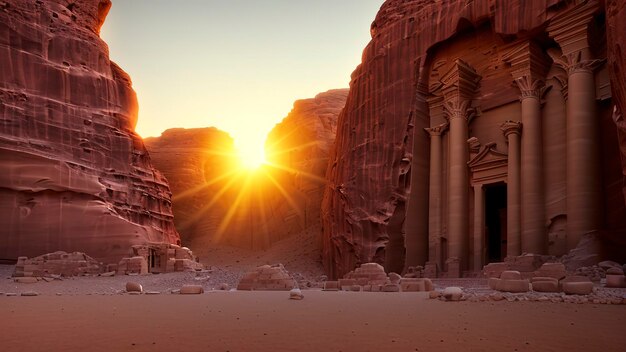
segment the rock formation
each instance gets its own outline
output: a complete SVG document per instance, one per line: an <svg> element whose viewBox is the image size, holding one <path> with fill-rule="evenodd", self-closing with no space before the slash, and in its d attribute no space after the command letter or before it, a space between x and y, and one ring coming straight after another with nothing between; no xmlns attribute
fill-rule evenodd
<svg viewBox="0 0 626 352"><path fill-rule="evenodd" d="M173 202L174 222L184 242L216 230L219 225L219 221L224 217L228 202L221 197L213 198L228 184L228 180L225 176L234 171L236 167L234 142L228 134L215 128L206 128L188 129L177 128L167 130L159 137L145 138L144 141L154 165L167 177L173 194ZM210 205L216 201L220 203L215 206Z"/></svg>
<svg viewBox="0 0 626 352"><path fill-rule="evenodd" d="M180 238L173 225L169 186L163 176L154 169L141 139L134 131L137 118L137 100L128 75L109 59L107 46L98 35L111 4L110 0L62 0L38 1L4 0L0 2L0 165L0 259L14 259L20 256L36 256L58 250L84 252L100 261L117 262L128 250L131 245L152 242L178 243Z"/></svg>
<svg viewBox="0 0 626 352"><path fill-rule="evenodd" d="M339 118L336 143L329 163L328 184L322 205L324 266L332 278L341 277L361 263L373 261L384 265L387 271L401 272L406 266L426 265L426 271L452 277L481 269L483 264L526 253L561 255L576 247L583 235L595 231L609 232L608 240L624 239L626 207L621 191L620 152L615 125L610 117L623 92L624 70L622 16L625 7L620 1L606 1L606 20L604 2L590 1L542 0L531 1L389 0L384 3L371 27L372 40L364 51L362 64L353 72L347 104ZM606 66L607 50L612 67Z"/></svg>
<svg viewBox="0 0 626 352"><path fill-rule="evenodd" d="M173 204L176 225L184 241L210 237L220 242L251 249L265 249L280 240L309 228L319 229L319 210L325 182L324 176L327 166L329 150L334 140L337 117L345 103L347 89L323 92L314 98L296 101L293 110L270 132L266 144L269 164L252 173L238 167L233 140L225 133L213 128L199 129L170 129L157 138L146 138L145 143L157 168L163 172L169 181L174 195ZM254 186L245 187L247 183Z"/></svg>
<svg viewBox="0 0 626 352"><path fill-rule="evenodd" d="M611 87L615 104L615 108L613 117L618 128L623 174L626 178L626 122L624 119L626 108L626 83L624 79L626 75L626 55L624 51L626 47L626 20L626 2L618 0L606 0L606 16L608 44L607 46L608 66L611 79ZM626 198L626 187L623 194Z"/></svg>

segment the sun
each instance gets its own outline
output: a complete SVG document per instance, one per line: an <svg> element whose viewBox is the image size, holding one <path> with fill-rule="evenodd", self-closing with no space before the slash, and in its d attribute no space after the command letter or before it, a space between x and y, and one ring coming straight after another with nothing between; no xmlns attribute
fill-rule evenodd
<svg viewBox="0 0 626 352"><path fill-rule="evenodd" d="M250 170L255 170L259 168L266 163L266 159L265 152L264 148L252 145L248 146L244 145L242 146L238 146L237 151L240 165L243 169Z"/></svg>

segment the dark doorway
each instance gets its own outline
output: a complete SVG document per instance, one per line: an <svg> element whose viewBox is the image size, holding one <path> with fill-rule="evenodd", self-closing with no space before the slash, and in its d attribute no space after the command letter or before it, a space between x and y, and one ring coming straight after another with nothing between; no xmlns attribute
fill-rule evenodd
<svg viewBox="0 0 626 352"><path fill-rule="evenodd" d="M148 262L149 268L149 272L156 273L160 272L159 271L160 265L160 256L158 255L156 250L150 248L149 253Z"/></svg>
<svg viewBox="0 0 626 352"><path fill-rule="evenodd" d="M507 243L507 186L503 183L496 184L485 186L485 224L487 263L496 262L500 262L506 257Z"/></svg>

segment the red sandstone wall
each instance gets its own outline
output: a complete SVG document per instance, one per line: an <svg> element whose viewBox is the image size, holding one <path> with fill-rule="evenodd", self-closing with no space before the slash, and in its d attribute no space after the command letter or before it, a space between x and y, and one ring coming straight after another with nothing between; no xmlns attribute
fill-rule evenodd
<svg viewBox="0 0 626 352"><path fill-rule="evenodd" d="M428 218L418 218L414 214L428 214L422 210L427 206L429 139L421 130L429 125L425 99L419 92L418 81L426 81L427 54L429 49L470 27L477 27L488 21L496 36L531 33L546 23L556 12L574 2L565 0L484 0L480 1L450 0L435 1L421 0L389 0L384 3L371 27L372 40L364 50L362 62L353 73L347 104L339 119L337 137L327 174L329 184L326 190L322 207L323 227L323 259L326 270L333 277L340 277L360 263L374 261L385 265L387 270L398 271L403 269L405 252L404 243L419 241L413 234L425 231ZM622 2L613 1L615 10L613 25L622 28L617 19L624 13ZM610 189L612 180L606 180L605 189ZM407 203L412 216L407 218ZM621 146L626 144L622 135Z"/></svg>
<svg viewBox="0 0 626 352"><path fill-rule="evenodd" d="M607 48L609 70L611 74L611 83L616 109L613 117L618 127L618 135L620 142L623 173L626 177L626 123L624 119L626 116L626 55L624 51L626 47L626 3L622 0L606 0L606 14L608 43ZM626 186L623 193L626 198Z"/></svg>
<svg viewBox="0 0 626 352"><path fill-rule="evenodd" d="M233 140L228 134L215 128L205 128L187 129L177 128L167 130L160 137L146 138L144 141L153 163L168 179L172 193L174 220L177 229L180 234L183 245L188 245L190 240L215 230L215 226L224 215L224 211L215 211L222 208L229 203L224 200L215 207L209 207L213 197L229 181L221 176L233 170L235 165L232 156L235 152Z"/></svg>
<svg viewBox="0 0 626 352"><path fill-rule="evenodd" d="M127 253L129 246L147 241L176 243L180 237L174 228L169 187L163 176L153 168L141 138L134 133L137 116L137 100L128 75L109 59L108 48L98 35L111 4L110 0L48 0L44 1L4 0L0 2L0 167L0 259L13 259L19 256L35 256L58 250L85 252L96 259L114 262Z"/></svg>

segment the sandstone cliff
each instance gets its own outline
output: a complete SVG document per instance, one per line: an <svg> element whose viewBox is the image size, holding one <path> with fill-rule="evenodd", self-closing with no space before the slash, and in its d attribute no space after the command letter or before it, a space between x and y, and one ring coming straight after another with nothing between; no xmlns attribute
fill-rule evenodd
<svg viewBox="0 0 626 352"><path fill-rule="evenodd" d="M611 73L611 85L616 108L614 114L614 119L618 127L622 158L623 174L626 178L626 122L624 119L626 115L626 83L624 77L626 77L626 54L623 52L626 47L626 8L626 2L618 0L606 0L607 35L609 44L607 49L608 53L609 69ZM626 185L624 191L624 197L626 197Z"/></svg>
<svg viewBox="0 0 626 352"><path fill-rule="evenodd" d="M324 176L327 165L329 150L334 140L337 117L345 103L347 89L324 92L314 98L296 101L293 110L270 132L266 144L268 164L251 173L238 167L233 141L228 135L214 128L194 129L173 129L165 131L160 137L146 139L146 145L155 164L167 177L173 190L173 205L176 225L184 241L198 243L194 248L224 243L248 249L267 249L277 242L309 228L319 229L319 210L325 181Z"/></svg>
<svg viewBox="0 0 626 352"><path fill-rule="evenodd" d="M159 137L146 138L144 141L154 165L167 176L173 195L173 208L175 225L185 243L193 238L209 234L216 229L220 221L225 215L224 209L228 204L225 198L233 197L219 197L221 191L229 183L227 178L235 169L236 165L233 157L235 153L234 142L228 134L215 128L204 128L188 129L176 128L167 130ZM214 208L211 204L216 200L220 201Z"/></svg>
<svg viewBox="0 0 626 352"><path fill-rule="evenodd" d="M180 237L174 228L169 186L162 175L153 168L141 138L134 131L137 118L137 100L128 75L109 59L108 48L98 35L111 4L110 0L52 0L40 1L2 0L0 4L0 166L0 259L14 259L18 256L35 256L59 250L84 252L99 260L115 262L128 252L130 246L148 241L178 243Z"/></svg>
<svg viewBox="0 0 626 352"><path fill-rule="evenodd" d="M429 53L439 50L440 55L446 53L446 41L482 27L489 37L470 39L464 49L466 55L499 58L503 55L497 47L486 47L481 40L485 39L503 45L517 38L527 38L537 34L539 42L551 39L539 35L555 14L579 2L560 0L498 0L494 1L482 0L467 1L455 0L432 1L424 0L388 0L382 6L371 27L372 40L364 50L362 62L353 73L346 106L339 118L336 143L332 153L327 175L329 184L322 203L324 265L331 277L340 277L361 263L378 262L391 271L402 271L406 264L415 265L414 258L424 255L429 243L416 243L415 233L428 233L429 153L429 136L422 131L432 125L427 112L427 96L420 92L427 91L431 68L442 63L430 61ZM624 202L615 199L615 128L605 123L606 111L602 110L603 151L604 192L608 195L603 206L607 211L605 222L609 226L620 227ZM489 92L490 109L516 99L510 78L501 66L481 82L481 89ZM618 23L624 10L621 1L607 1L609 26L613 26L613 44L623 40L623 24ZM618 63L612 70L623 70L623 58L618 57L620 47L609 44L611 54ZM612 73L617 83L614 96L620 95L624 74ZM461 47L449 49L450 60L455 60ZM548 126L560 138L564 130L557 126ZM556 160L551 166L552 173L558 173ZM596 51L603 56L600 44ZM411 249L421 253L407 253ZM406 216L409 205L411 216Z"/></svg>
<svg viewBox="0 0 626 352"><path fill-rule="evenodd" d="M335 139L337 127L337 119L345 104L349 89L337 89L318 94L315 98L295 101L292 111L269 134L266 142L267 158L274 166L274 173L282 184L290 184L295 191L303 195L304 204L299 205L303 211L304 227L314 226L319 228L320 220L320 210L324 189L326 184L325 175L328 164L329 154Z"/></svg>

